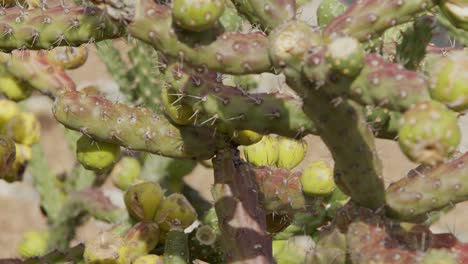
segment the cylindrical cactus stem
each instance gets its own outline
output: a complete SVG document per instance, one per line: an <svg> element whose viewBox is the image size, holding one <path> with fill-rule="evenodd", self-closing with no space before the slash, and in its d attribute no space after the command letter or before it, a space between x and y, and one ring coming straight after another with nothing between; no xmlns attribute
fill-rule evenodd
<svg viewBox="0 0 468 264"><path fill-rule="evenodd" d="M272 30L276 27L287 21L294 19L296 14L296 0L288 0L284 1L276 0L249 0L245 1L239 0L234 0L233 2L236 6L239 12L244 15L249 19L252 24L257 24L261 25L262 29L268 32Z"/></svg>
<svg viewBox="0 0 468 264"><path fill-rule="evenodd" d="M165 242L164 259L164 264L185 264L189 263L190 257L188 246L188 236L183 230L179 230L173 229L167 233Z"/></svg>
<svg viewBox="0 0 468 264"><path fill-rule="evenodd" d="M157 115L145 108L135 108L119 103L113 103L105 98L73 92L63 94L56 98L53 110L56 119L67 127L81 132L97 140L117 144L135 150L142 150L165 156L184 159L207 159L213 156L215 149L213 134L209 129L188 127L180 128L173 125L164 117Z"/></svg>
<svg viewBox="0 0 468 264"><path fill-rule="evenodd" d="M419 13L428 10L434 5L434 1L428 0L413 0L387 1L383 2L378 0L365 0L356 2L352 5L342 14L331 21L324 30L324 36L331 36L334 34L342 34L349 35L362 41L370 40L376 37L386 29L409 20Z"/></svg>
<svg viewBox="0 0 468 264"><path fill-rule="evenodd" d="M158 5L153 1L149 0L143 0L138 2L135 8L135 15L128 29L131 35L148 43L158 50L167 55L178 58L189 63L206 67L224 73L239 74L258 73L269 71L271 67L270 59L268 55L268 38L262 33L257 32L251 33L225 33L217 37L216 40L207 44L190 45L179 40L174 31L172 17L170 7Z"/></svg>
<svg viewBox="0 0 468 264"><path fill-rule="evenodd" d="M214 116L220 121L228 126L238 130L251 130L263 134L274 133L290 137L296 137L315 132L315 128L313 124L302 110L302 102L290 96L275 94L267 94L261 93L255 94L251 94L238 88L224 85L217 80L214 72L207 71L199 72L194 69L187 67L182 67L176 64L172 64L166 71L166 80L168 85L182 97L180 101L190 104L199 115L192 118L199 123L206 121L200 117L210 118Z"/></svg>
<svg viewBox="0 0 468 264"><path fill-rule="evenodd" d="M5 51L9 51L22 48L33 49L47 49L57 46L78 46L82 44L110 38L120 37L124 32L123 28L119 23L112 20L99 9L94 6L78 6L74 5L69 7L58 3L48 8L38 8L27 10L27 15L22 7L15 7L4 9L4 13L0 18L0 27L4 33L0 38L0 48Z"/></svg>
<svg viewBox="0 0 468 264"><path fill-rule="evenodd" d="M353 82L350 87L348 92L353 100L366 105L373 105L386 108L395 111L404 111L416 103L430 99L429 92L429 83L423 74L404 69L401 65L388 62L382 57L375 54L370 54L365 57L364 67L359 75Z"/></svg>
<svg viewBox="0 0 468 264"><path fill-rule="evenodd" d="M273 263L272 253L271 239L266 232L266 223L265 212L259 207L258 190L255 184L254 179L255 175L248 164L240 160L238 151L232 148L226 148L218 151L216 156L213 160L215 178L215 182L212 192L215 202L215 208L219 220L219 224L222 234L221 238L224 248L227 263Z"/></svg>
<svg viewBox="0 0 468 264"><path fill-rule="evenodd" d="M390 210L389 215L394 218L406 221L419 221L419 218L424 217L427 213L444 207L448 205L464 201L468 199L468 190L464 183L468 181L468 153L465 154L446 163L430 168L420 169L415 170L406 177L390 185L386 192L387 206Z"/></svg>
<svg viewBox="0 0 468 264"><path fill-rule="evenodd" d="M75 91L76 87L74 83L62 67L49 61L47 51L18 50L11 53L13 54L0 53L0 61L8 72L19 80L23 80L42 93L52 98L64 91Z"/></svg>
<svg viewBox="0 0 468 264"><path fill-rule="evenodd" d="M325 26L331 22L334 18L340 15L344 12L346 8L344 4L339 0L323 0L318 7L317 12L317 22L319 26Z"/></svg>

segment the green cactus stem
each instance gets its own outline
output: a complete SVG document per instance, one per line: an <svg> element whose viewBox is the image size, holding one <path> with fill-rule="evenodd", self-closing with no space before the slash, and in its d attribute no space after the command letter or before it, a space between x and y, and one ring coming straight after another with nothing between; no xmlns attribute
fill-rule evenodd
<svg viewBox="0 0 468 264"><path fill-rule="evenodd" d="M342 263L346 263L347 246L346 235L341 232L338 228L332 228L321 233L319 238L313 251L307 256L307 260L317 264Z"/></svg>
<svg viewBox="0 0 468 264"><path fill-rule="evenodd" d="M376 37L386 29L410 20L413 17L431 8L435 4L430 0L413 0L387 1L383 2L378 0L364 0L356 2L352 5L342 14L328 24L324 31L324 36L333 36L333 34L344 34L349 35L362 41L370 40Z"/></svg>
<svg viewBox="0 0 468 264"><path fill-rule="evenodd" d="M72 92L60 95L55 101L53 111L56 119L70 129L80 131L97 140L117 144L135 150L142 150L165 156L184 159L208 159L214 154L214 140L210 131L202 128L183 127L183 129L176 127L163 117L155 114L144 108L133 108L121 103L113 103L105 98ZM107 125L102 126L103 122Z"/></svg>
<svg viewBox="0 0 468 264"><path fill-rule="evenodd" d="M167 233L166 241L165 239L164 262L166 264L185 264L189 263L190 257L188 246L188 238L187 234L185 234L183 230L172 230Z"/></svg>
<svg viewBox="0 0 468 264"><path fill-rule="evenodd" d="M272 30L283 23L295 18L296 10L296 1L292 0L280 1L282 0L234 0L233 2L236 6L239 12L244 15L249 19L252 24L259 24L264 31L268 32Z"/></svg>
<svg viewBox="0 0 468 264"><path fill-rule="evenodd" d="M322 26L326 26L328 24L336 17L340 15L344 12L346 8L345 5L338 0L323 0L318 7L317 12L317 19L318 25Z"/></svg>
<svg viewBox="0 0 468 264"><path fill-rule="evenodd" d="M197 46L190 45L179 40L173 29L172 17L170 8L165 6L158 5L152 1L146 0L139 1L135 9L135 16L128 29L133 36L142 40L150 44L155 48L165 54L170 56L177 57L183 61L193 64L207 67L213 70L225 73L238 74L259 73L270 70L271 65L267 50L268 46L268 41L266 36L262 33L257 32L253 33L237 33L229 32L218 36L216 40L208 44L201 44Z"/></svg>
<svg viewBox="0 0 468 264"><path fill-rule="evenodd" d="M349 84L347 80L339 79L334 82L314 84L304 80L301 67L302 57L309 53L314 43L313 37L314 33L308 25L298 22L292 22L279 28L270 35L270 52L275 64L282 67L288 85L304 98L303 110L316 125L320 136L331 152L335 162L334 176L337 186L359 204L374 209L381 207L385 204L384 187L382 176L382 166L376 152L374 138L372 132L368 126L361 106L354 102L345 98L331 94L330 91L346 88Z"/></svg>
<svg viewBox="0 0 468 264"><path fill-rule="evenodd" d="M468 198L468 194L467 189L464 184L468 175L468 153L465 154L446 163L430 168L415 170L406 177L394 183L389 186L386 193L387 205L390 210L388 215L401 220L409 221L413 220L417 221L428 213L434 210L440 209L448 205L464 201Z"/></svg>
<svg viewBox="0 0 468 264"><path fill-rule="evenodd" d="M258 200L257 189L254 182L254 175L249 165L240 160L238 151L234 149L229 148L219 150L216 156L213 160L215 179L215 183L212 192L215 203L215 207L219 222L219 226L222 233L221 237L227 263L273 263L271 240L266 232L266 224L264 211L258 207ZM238 243L241 238L243 243Z"/></svg>
<svg viewBox="0 0 468 264"><path fill-rule="evenodd" d="M124 32L120 25L112 20L99 9L93 6L66 6L62 4L56 4L50 7L30 9L26 12L20 7L15 7L4 9L0 21L0 26L4 33L0 38L0 49L7 51L24 48L31 49L47 49L58 46L78 46L82 44L109 38L121 37Z"/></svg>
<svg viewBox="0 0 468 264"><path fill-rule="evenodd" d="M365 105L373 105L386 108L390 110L399 111L403 111L407 109L411 106L419 102L429 99L429 84L426 78L422 74L404 69L400 65L387 62L380 56L373 54L366 55L365 65L361 73L352 83L349 91L351 98Z"/></svg>
<svg viewBox="0 0 468 264"><path fill-rule="evenodd" d="M76 87L74 83L69 76L68 76L63 68L50 62L47 57L48 56L46 51L40 51L20 50L12 52L12 54L0 53L0 61L8 72L19 80L23 80L30 84L31 86L47 96L54 97L63 91L75 91Z"/></svg>

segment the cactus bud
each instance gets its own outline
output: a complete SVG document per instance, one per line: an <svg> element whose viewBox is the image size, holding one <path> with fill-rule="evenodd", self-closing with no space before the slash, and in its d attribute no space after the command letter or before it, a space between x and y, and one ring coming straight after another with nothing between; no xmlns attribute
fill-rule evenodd
<svg viewBox="0 0 468 264"><path fill-rule="evenodd" d="M317 12L317 19L318 25L323 26L327 25L329 23L336 17L343 13L346 10L345 5L338 0L323 0L318 7Z"/></svg>
<svg viewBox="0 0 468 264"><path fill-rule="evenodd" d="M31 113L20 113L11 118L6 126L5 131L7 136L9 136L16 142L22 144L28 145L32 145L38 142L40 137L40 124L36 117Z"/></svg>
<svg viewBox="0 0 468 264"><path fill-rule="evenodd" d="M120 146L111 143L94 141L93 139L83 135L77 140L77 148L76 152L78 161L88 170L103 171L111 167L115 163L118 158L120 154Z"/></svg>
<svg viewBox="0 0 468 264"><path fill-rule="evenodd" d="M163 191L159 184L155 182L144 182L131 186L124 195L124 201L127 209L130 215L134 218L140 220L148 220L153 219L160 204L163 199Z"/></svg>
<svg viewBox="0 0 468 264"><path fill-rule="evenodd" d="M223 14L225 6L224 0L175 0L171 3L173 4L172 10L172 14L176 24L182 28L191 31L200 32L208 29L214 25L217 21L219 17Z"/></svg>
<svg viewBox="0 0 468 264"><path fill-rule="evenodd" d="M336 188L333 178L333 174L332 169L326 162L322 161L316 161L309 164L305 169L302 174L301 179L302 188L304 193L310 195L327 195L331 193Z"/></svg>
<svg viewBox="0 0 468 264"><path fill-rule="evenodd" d="M205 245L211 245L216 241L217 237L216 231L211 227L208 225L205 225L198 227L196 231L196 238L200 244Z"/></svg>
<svg viewBox="0 0 468 264"><path fill-rule="evenodd" d="M274 165L277 161L279 156L278 143L277 139L272 136L264 136L260 141L252 145L246 146L244 148L244 154L247 161L256 166L269 166Z"/></svg>
<svg viewBox="0 0 468 264"><path fill-rule="evenodd" d="M48 232L29 231L29 232L24 233L22 241L18 245L17 251L21 258L28 258L32 257L41 256L47 253L48 247L48 239L49 235Z"/></svg>
<svg viewBox="0 0 468 264"><path fill-rule="evenodd" d="M65 46L57 47L48 52L48 60L66 69L75 69L83 65L86 61L88 57L88 52L87 47L83 45L78 47Z"/></svg>
<svg viewBox="0 0 468 264"><path fill-rule="evenodd" d="M157 223L159 223L161 230L168 231L174 228L180 229L184 229L191 225L197 218L197 214L195 210L190 203L182 194L175 193L165 198L161 205L158 209L155 218L154 218Z"/></svg>
<svg viewBox="0 0 468 264"><path fill-rule="evenodd" d="M278 168L284 168L290 170L297 166L304 158L307 150L307 144L305 140L297 140L291 139L284 137L279 137L278 141L279 149L279 154L277 164Z"/></svg>
<svg viewBox="0 0 468 264"><path fill-rule="evenodd" d="M132 264L164 264L163 259L163 257L157 255L151 254L150 255L146 255L138 257L137 259L132 262Z"/></svg>
<svg viewBox="0 0 468 264"><path fill-rule="evenodd" d="M455 151L461 140L461 132L457 122L457 115L442 104L434 101L426 101L418 104L403 115L399 132L399 143L402 150L409 159L416 162L426 164L433 164L442 161Z"/></svg>
<svg viewBox="0 0 468 264"><path fill-rule="evenodd" d="M134 184L136 180L139 176L141 172L141 167L140 163L136 158L128 157L123 157L114 167L111 173L111 177L113 184L117 187L122 190L126 190L133 184Z"/></svg>
<svg viewBox="0 0 468 264"><path fill-rule="evenodd" d="M262 139L263 135L260 134L250 130L241 130L239 131L234 131L232 134L232 140L240 145L242 145L246 146L254 144L258 142Z"/></svg>
<svg viewBox="0 0 468 264"><path fill-rule="evenodd" d="M100 264L104 263L109 264L127 264L131 262L130 255L130 249L125 243L124 239L116 234L112 232L102 232L98 237L91 240L87 242L83 256L85 264Z"/></svg>
<svg viewBox="0 0 468 264"><path fill-rule="evenodd" d="M6 97L11 100L16 101L21 101L28 98L32 94L33 88L26 82L17 80L13 76L9 75L5 75L0 77L0 93L2 93Z"/></svg>
<svg viewBox="0 0 468 264"><path fill-rule="evenodd" d="M310 236L295 236L290 238L286 241L282 243L278 243L276 247L274 247L274 256L276 263L281 264L296 264L305 263L305 260L308 253L312 251L315 244Z"/></svg>
<svg viewBox="0 0 468 264"><path fill-rule="evenodd" d="M145 255L155 248L159 241L160 232L158 227L156 223L152 222L139 222L130 229L126 235L124 239L127 246L130 250L130 259L133 260L140 256Z"/></svg>
<svg viewBox="0 0 468 264"><path fill-rule="evenodd" d="M0 110L1 108L0 115L0 131L2 131L6 125L8 121L16 115L20 113L20 110L16 103L12 101L4 99L0 99Z"/></svg>
<svg viewBox="0 0 468 264"><path fill-rule="evenodd" d="M14 143L10 138L3 136L0 133L0 178L4 178L11 169L15 160L16 152L16 148Z"/></svg>
<svg viewBox="0 0 468 264"><path fill-rule="evenodd" d="M181 102L176 103L177 99L178 99L176 95L171 95L170 92L167 88L163 87L161 91L161 97L165 111L165 113L169 116L171 120L177 124L182 125L187 125L191 123L191 118L194 113L192 108L188 105Z"/></svg>
<svg viewBox="0 0 468 264"><path fill-rule="evenodd" d="M326 57L332 68L342 74L350 77L356 76L360 72L364 65L365 52L363 47L358 40L351 37L340 37L335 39L328 45L328 49Z"/></svg>

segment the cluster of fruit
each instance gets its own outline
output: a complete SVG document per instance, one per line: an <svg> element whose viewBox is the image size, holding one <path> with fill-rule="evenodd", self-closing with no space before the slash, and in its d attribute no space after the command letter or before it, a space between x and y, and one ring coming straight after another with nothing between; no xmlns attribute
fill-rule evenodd
<svg viewBox="0 0 468 264"><path fill-rule="evenodd" d="M15 102L1 98L0 103L0 126L0 178L6 181L11 182L21 179L27 164L31 157L31 145L32 145L38 142L40 134L40 124L36 117L31 113L21 111L20 107Z"/></svg>

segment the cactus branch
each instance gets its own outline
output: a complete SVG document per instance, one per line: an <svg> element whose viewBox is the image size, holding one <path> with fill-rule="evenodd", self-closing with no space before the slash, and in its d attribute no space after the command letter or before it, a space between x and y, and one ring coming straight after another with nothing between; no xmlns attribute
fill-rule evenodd
<svg viewBox="0 0 468 264"><path fill-rule="evenodd" d="M215 184L212 191L215 202L215 206L219 221L219 226L222 232L222 237L227 263L273 263L272 254L271 241L266 232L266 227L265 212L258 207L257 189L254 182L254 176L249 165L241 161L237 150L226 148L218 151L216 156L213 160L215 179Z"/></svg>

